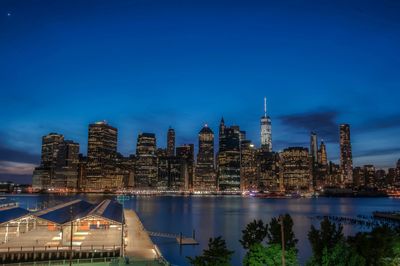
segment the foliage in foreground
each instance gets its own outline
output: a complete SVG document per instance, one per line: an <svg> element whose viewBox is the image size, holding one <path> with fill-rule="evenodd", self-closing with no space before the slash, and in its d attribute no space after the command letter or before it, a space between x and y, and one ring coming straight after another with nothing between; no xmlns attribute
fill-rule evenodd
<svg viewBox="0 0 400 266"><path fill-rule="evenodd" d="M365 259L356 252L348 245L344 241L340 241L342 242L337 243L333 248L329 249L325 247L322 252L322 257L320 261L317 260L314 255L307 264L307 266L361 266L365 265Z"/></svg>
<svg viewBox="0 0 400 266"><path fill-rule="evenodd" d="M354 236L350 236L345 238L342 232L343 228L339 223L338 227L327 219L324 219L321 223L320 229L316 229L313 225L308 235L313 251L313 255L307 263L308 266L389 266L400 265L400 236L398 230L385 226L380 226L375 228L370 232L362 232L358 233Z"/></svg>
<svg viewBox="0 0 400 266"><path fill-rule="evenodd" d="M262 220L258 220L258 221L254 220L254 221L250 223L246 226L245 230L242 230L242 239L238 241L242 244L242 245L244 249L248 249L253 245L262 243L267 235L268 229L268 225L264 224Z"/></svg>
<svg viewBox="0 0 400 266"><path fill-rule="evenodd" d="M193 258L189 257L188 258L190 264L196 266L229 266L232 256L234 252L230 250L228 250L226 244L225 239L224 241L220 235L219 237L215 238L209 238L208 249L203 250L203 254L201 256L197 256Z"/></svg>
<svg viewBox="0 0 400 266"><path fill-rule="evenodd" d="M320 229L311 226L308 236L312 249L313 253L306 266L400 266L400 228L394 229L387 226L380 226L375 228L370 232L361 232L346 238L343 233L343 228L341 224L337 225L326 218L320 224ZM272 218L269 224L265 223L261 220L255 220L247 225L242 232L242 239L239 240L243 247L247 252L243 261L243 265L248 266L275 266L282 265L281 228L280 221L276 218ZM208 249L204 250L202 255L191 258L188 257L190 264L196 266L229 266L234 252L227 249L226 242L220 237L209 239ZM293 221L289 215L285 215L283 221L284 226L285 260L287 266L298 266L297 253L296 245L298 241L295 237L293 230ZM263 243L268 238L267 244Z"/></svg>
<svg viewBox="0 0 400 266"><path fill-rule="evenodd" d="M326 218L320 223L320 230L316 229L312 224L310 232L309 230L308 237L312 248L313 254L312 259L314 263L313 265L322 265L322 260L324 249L328 253L330 253L336 245L338 243L344 241L343 228L340 224L337 227L336 224L332 223Z"/></svg>
<svg viewBox="0 0 400 266"><path fill-rule="evenodd" d="M270 245L267 247L260 244L256 244L251 246L245 257L243 261L243 266L266 266L264 265L273 266L278 266L282 265L282 250L281 245L275 244ZM285 251L285 261L287 266L298 266L297 258L297 254L296 249L292 248Z"/></svg>
<svg viewBox="0 0 400 266"><path fill-rule="evenodd" d="M294 224L292 219L290 215L288 214L284 214L286 215L282 216L283 220L283 225L285 250L294 249L297 251L296 246L299 240L295 238L295 235L293 231L293 226ZM269 224L268 233L267 235L268 239L268 244L273 245L271 244L275 244L282 245L281 224L279 219L278 217L276 218L272 218Z"/></svg>

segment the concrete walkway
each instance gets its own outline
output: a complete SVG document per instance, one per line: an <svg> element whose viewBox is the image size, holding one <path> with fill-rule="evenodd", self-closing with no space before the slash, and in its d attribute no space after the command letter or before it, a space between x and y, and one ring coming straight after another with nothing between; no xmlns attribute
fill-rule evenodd
<svg viewBox="0 0 400 266"><path fill-rule="evenodd" d="M132 210L124 210L126 224L125 233L126 231L125 240L126 247L125 252L125 256L134 257L135 259L152 260L160 258L155 249L155 246L143 226L141 222L136 213Z"/></svg>

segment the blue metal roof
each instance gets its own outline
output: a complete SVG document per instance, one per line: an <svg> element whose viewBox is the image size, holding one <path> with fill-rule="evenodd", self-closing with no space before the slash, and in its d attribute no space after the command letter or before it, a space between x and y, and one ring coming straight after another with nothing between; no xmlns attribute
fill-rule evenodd
<svg viewBox="0 0 400 266"><path fill-rule="evenodd" d="M96 206L96 208L88 215L93 215L113 221L120 223L124 223L123 207L121 204L116 201L113 201L109 199L105 199L107 200L104 200Z"/></svg>
<svg viewBox="0 0 400 266"><path fill-rule="evenodd" d="M20 218L29 214L31 213L27 210L19 207L14 207L12 208L0 209L0 224L16 219Z"/></svg>
<svg viewBox="0 0 400 266"><path fill-rule="evenodd" d="M90 212L97 206L82 200L76 200L64 204L58 205L52 208L42 211L36 213L34 214L38 217L61 225L71 221L72 220L79 219L86 216Z"/></svg>
<svg viewBox="0 0 400 266"><path fill-rule="evenodd" d="M115 221L119 223L123 223L124 219L123 214L123 205L115 201L110 201L110 202L107 207L104 211L101 216L108 219Z"/></svg>

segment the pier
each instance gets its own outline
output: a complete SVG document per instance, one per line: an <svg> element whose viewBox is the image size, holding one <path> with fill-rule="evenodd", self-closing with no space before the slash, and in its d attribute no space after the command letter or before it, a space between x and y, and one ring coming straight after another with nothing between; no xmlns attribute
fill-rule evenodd
<svg viewBox="0 0 400 266"><path fill-rule="evenodd" d="M97 204L93 204L80 200L73 200L36 212L31 212L18 207L11 207L0 209L0 265L25 263L27 265L36 264L40 265L63 264L80 264L97 262L106 265L129 265L164 266L169 264L162 256L156 245L152 241L137 215L133 210L124 210L121 204L109 200L105 200Z"/></svg>
<svg viewBox="0 0 400 266"><path fill-rule="evenodd" d="M167 233L158 232L148 231L148 233L150 236L159 237L176 239L177 243L181 245L198 245L199 243L195 240L194 231L193 232L193 236L191 237L187 237L182 235L182 233L179 234Z"/></svg>

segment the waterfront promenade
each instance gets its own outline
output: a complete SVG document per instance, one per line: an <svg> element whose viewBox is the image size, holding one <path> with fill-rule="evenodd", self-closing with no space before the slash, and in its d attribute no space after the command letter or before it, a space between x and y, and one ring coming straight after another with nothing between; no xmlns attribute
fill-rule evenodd
<svg viewBox="0 0 400 266"><path fill-rule="evenodd" d="M162 259L161 255L152 241L150 237L136 213L132 210L124 210L125 222L125 233L126 231L125 240L125 246L126 244L125 253L125 257L133 258L139 260L155 260Z"/></svg>

